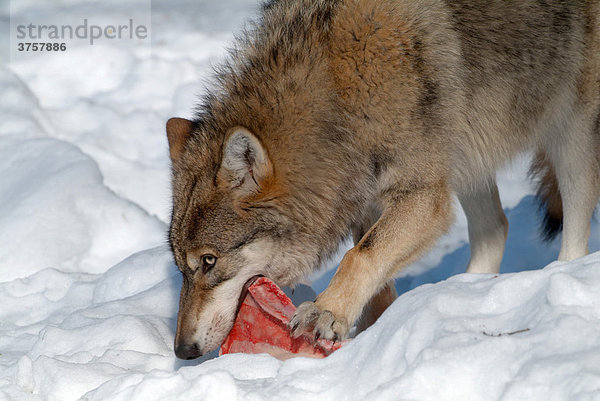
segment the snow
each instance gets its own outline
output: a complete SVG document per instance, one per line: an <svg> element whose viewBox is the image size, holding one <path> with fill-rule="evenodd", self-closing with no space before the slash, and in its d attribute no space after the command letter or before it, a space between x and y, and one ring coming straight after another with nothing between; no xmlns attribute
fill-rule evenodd
<svg viewBox="0 0 600 401"><path fill-rule="evenodd" d="M457 223L423 259L406 269L396 284L401 295L374 326L326 359L296 358L283 362L267 355L208 355L197 361L177 361L172 349L181 279L166 243L170 206L168 153L163 124L171 116L191 117L195 96L201 92L212 62L217 64L233 34L257 8L255 0L185 1L174 3L165 1L97 2L66 0L47 2L24 0L0 7L2 24L22 20L70 22L88 18L96 23L136 17L151 24L151 43L98 42L93 46L77 41L63 54L20 55L9 51L10 41L0 41L0 54L12 56L0 64L0 285L0 399L13 400L361 400L600 400L600 251L570 263L555 262L560 242L542 243L536 235L538 220L532 195L534 190L526 179L527 157L519 158L498 175L501 195L510 226L507 248L500 275L464 275L468 257L466 219L457 207ZM333 272L327 267L312 277L315 291L322 292ZM590 250L600 250L599 223L593 222Z"/></svg>

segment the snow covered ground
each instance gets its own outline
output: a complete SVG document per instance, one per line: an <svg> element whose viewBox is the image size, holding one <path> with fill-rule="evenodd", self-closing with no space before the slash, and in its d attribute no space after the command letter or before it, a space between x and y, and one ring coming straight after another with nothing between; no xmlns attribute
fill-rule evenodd
<svg viewBox="0 0 600 401"><path fill-rule="evenodd" d="M499 175L500 192L511 227L501 276L462 274L468 260L466 222L459 210L456 224L422 260L406 270L396 283L402 295L374 326L326 360L298 358L283 362L266 355L210 355L199 361L183 362L175 359L172 348L180 280L165 240L169 211L169 165L163 124L169 116L191 117L194 101L211 66L223 56L226 44L258 6L254 0L191 1L104 1L64 0L48 1L20 0L0 4L0 58L0 325L0 399L13 400L357 400L600 400L600 252L570 263L551 263L558 254L558 242L543 244L536 237L537 221L531 187L525 177L527 161L522 157ZM151 33L149 39L128 41L99 40L91 47L85 40L69 42L65 53L19 54L9 49L18 42L14 30L19 22L78 24L86 17L91 25L142 21ZM314 276L313 288L319 293L333 273L329 270ZM591 250L600 250L600 226L593 223Z"/></svg>

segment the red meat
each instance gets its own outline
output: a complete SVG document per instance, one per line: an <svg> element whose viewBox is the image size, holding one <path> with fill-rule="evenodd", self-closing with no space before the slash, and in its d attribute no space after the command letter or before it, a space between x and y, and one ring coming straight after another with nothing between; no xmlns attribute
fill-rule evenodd
<svg viewBox="0 0 600 401"><path fill-rule="evenodd" d="M341 347L345 342L340 343L322 339L315 341L306 336L293 338L288 328L288 324L296 309L290 300L279 287L266 277L260 277L251 284L242 302L232 329L222 345L220 351L220 355L231 353L267 353L280 359L286 359L296 356L303 356L320 358L325 357Z"/></svg>

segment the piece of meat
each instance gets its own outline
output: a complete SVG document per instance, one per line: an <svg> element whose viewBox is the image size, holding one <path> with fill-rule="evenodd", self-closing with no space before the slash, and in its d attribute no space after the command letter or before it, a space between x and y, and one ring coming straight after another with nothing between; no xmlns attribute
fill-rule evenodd
<svg viewBox="0 0 600 401"><path fill-rule="evenodd" d="M220 355L231 353L267 353L279 359L288 359L295 356L301 356L321 358L327 356L339 348L349 340L340 343L322 339L315 341L306 336L293 338L288 328L288 324L296 309L292 302L278 286L266 277L260 277L251 284L241 304L233 327L221 346Z"/></svg>

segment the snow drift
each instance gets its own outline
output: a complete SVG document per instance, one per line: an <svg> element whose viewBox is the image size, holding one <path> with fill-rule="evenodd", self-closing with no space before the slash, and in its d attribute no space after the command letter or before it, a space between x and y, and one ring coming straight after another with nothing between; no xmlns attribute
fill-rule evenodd
<svg viewBox="0 0 600 401"><path fill-rule="evenodd" d="M266 355L230 354L199 364L174 360L172 347L180 279L166 246L137 253L103 274L64 273L50 268L27 277L0 284L2 311L2 363L0 390L9 399L103 400L224 399L356 400L367 399L390 400L593 400L600 395L600 268L600 253L569 263L556 262L541 270L500 275L458 275L440 283L423 285L402 295L373 327L324 360L297 358L283 362Z"/></svg>

